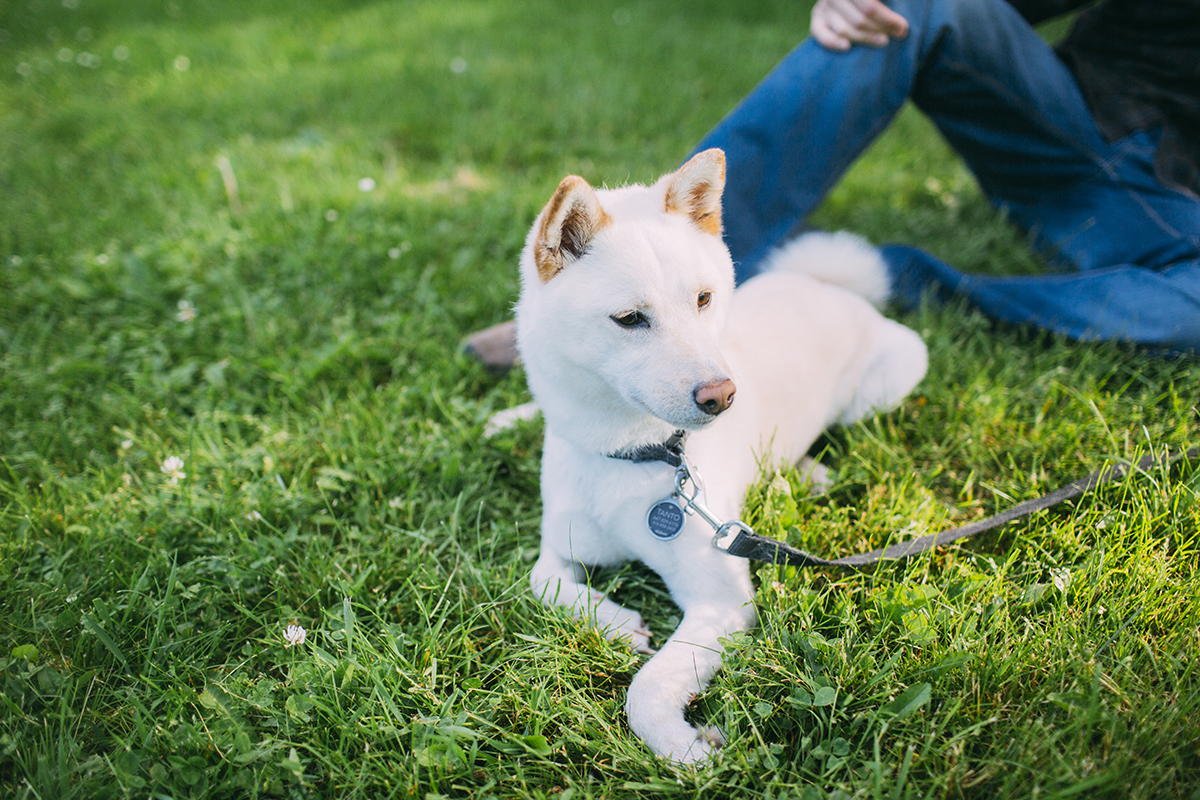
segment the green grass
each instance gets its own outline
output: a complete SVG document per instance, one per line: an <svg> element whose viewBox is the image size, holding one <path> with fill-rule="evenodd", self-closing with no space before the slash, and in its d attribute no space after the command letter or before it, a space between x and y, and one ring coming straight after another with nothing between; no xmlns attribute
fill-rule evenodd
<svg viewBox="0 0 1200 800"><path fill-rule="evenodd" d="M497 380L456 352L463 334L509 316L526 226L566 172L609 184L648 180L671 167L806 31L808 14L791 3L639 2L567 5L544 2L125 2L26 0L0 7L0 792L13 797L998 797L1195 797L1200 795L1200 581L1196 468L1154 469L970 543L867 574L757 567L761 627L737 641L694 717L721 726L731 743L712 764L690 771L657 761L629 733L620 708L639 658L533 600L526 578L538 545L540 432L536 424L484 441L488 414L527 398L520 372ZM930 344L930 375L901 409L822 440L836 481L828 496L805 498L795 474L767 475L751 493L747 516L755 526L820 554L842 554L978 518L1110 463L1197 442L1197 363L993 324L961 304L902 315ZM925 122L907 111L820 209L818 223L927 247L968 269L1007 272L1040 269ZM679 616L656 577L632 566L601 580L664 632ZM307 628L305 644L285 648L285 626ZM161 466L172 455L185 462L175 483Z"/></svg>

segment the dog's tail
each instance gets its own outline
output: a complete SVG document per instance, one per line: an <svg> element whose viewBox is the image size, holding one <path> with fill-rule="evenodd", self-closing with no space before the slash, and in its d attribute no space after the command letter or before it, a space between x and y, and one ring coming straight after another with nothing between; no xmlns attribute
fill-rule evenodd
<svg viewBox="0 0 1200 800"><path fill-rule="evenodd" d="M817 232L808 233L786 243L767 256L763 271L783 269L797 271L822 282L843 287L860 295L877 307L882 307L891 294L891 281L887 267L879 251L861 236L844 231L835 233Z"/></svg>

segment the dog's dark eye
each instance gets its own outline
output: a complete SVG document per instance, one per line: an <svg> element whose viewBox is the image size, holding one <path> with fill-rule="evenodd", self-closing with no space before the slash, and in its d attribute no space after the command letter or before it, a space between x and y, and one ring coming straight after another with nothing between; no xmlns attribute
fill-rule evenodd
<svg viewBox="0 0 1200 800"><path fill-rule="evenodd" d="M633 328L648 326L648 321L642 312L638 311L633 311L620 315L615 315L610 318L619 325L626 328Z"/></svg>
<svg viewBox="0 0 1200 800"><path fill-rule="evenodd" d="M710 304L712 297L712 293L708 291L704 291L699 294L697 300L697 308L702 310Z"/></svg>

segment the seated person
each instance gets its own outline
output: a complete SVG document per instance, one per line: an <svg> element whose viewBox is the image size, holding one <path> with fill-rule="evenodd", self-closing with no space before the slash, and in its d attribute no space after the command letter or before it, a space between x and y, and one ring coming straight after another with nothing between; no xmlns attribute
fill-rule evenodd
<svg viewBox="0 0 1200 800"><path fill-rule="evenodd" d="M1001 277L964 274L921 250L906 246L882 247L899 300L913 305L928 288L941 298L963 294L988 315L1011 323L1036 325L1082 340L1121 340L1175 352L1200 351L1200 0L1104 0L1081 12L1064 40L1053 50L1030 25L1086 4L1084 0L888 0L819 0L812 12L811 37L798 46L695 149L723 148L727 159L723 233L742 281L754 274L763 257L814 210L836 182L909 100L928 116L974 174L987 198L1033 238L1034 248L1061 271L1046 275ZM499 354L498 368L515 358L511 327L498 326L473 336L467 343L487 364L489 346Z"/></svg>

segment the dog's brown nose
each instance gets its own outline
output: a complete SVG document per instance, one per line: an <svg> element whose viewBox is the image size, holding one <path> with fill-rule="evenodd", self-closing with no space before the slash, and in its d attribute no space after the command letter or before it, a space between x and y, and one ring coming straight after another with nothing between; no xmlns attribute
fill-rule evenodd
<svg viewBox="0 0 1200 800"><path fill-rule="evenodd" d="M736 387L732 380L725 379L721 381L705 384L696 388L694 395L694 399L698 407L707 414L715 416L726 410L732 403L736 391Z"/></svg>

